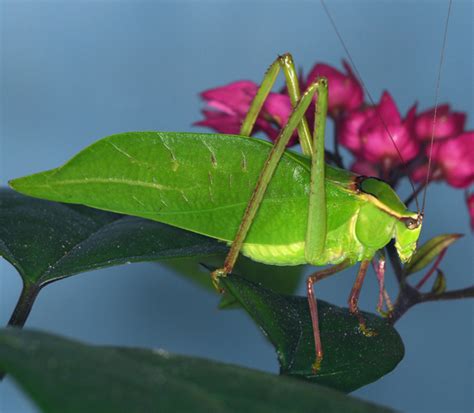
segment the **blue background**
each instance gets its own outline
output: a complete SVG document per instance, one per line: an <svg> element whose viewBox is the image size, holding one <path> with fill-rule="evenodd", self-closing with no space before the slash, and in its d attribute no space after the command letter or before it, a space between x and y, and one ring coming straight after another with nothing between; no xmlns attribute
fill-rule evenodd
<svg viewBox="0 0 474 413"><path fill-rule="evenodd" d="M199 91L240 79L260 80L265 69L279 53L291 51L300 67L307 72L317 60L339 66L343 51L318 1L176 1L172 2L112 1L1 1L1 56L1 186L9 179L58 166L82 148L107 134L137 130L196 130L191 124L200 118ZM217 311L218 297L175 275L166 266L148 263L112 268L81 275L47 286L38 299L26 326L39 328L93 343L161 347L173 352L197 355L276 372L276 355L252 321L242 311ZM422 109L433 105L435 80L447 7L443 1L351 1L327 2L371 93L377 101L383 89L389 89L404 114L415 100ZM357 396L406 411L419 412L467 412L473 410L473 303L468 300L425 304L414 308L396 325L406 344L406 356L397 369L377 382L355 392ZM455 1L451 19L445 67L442 74L441 102L449 102L458 110L473 111L473 2ZM468 232L468 217L461 191L439 184L430 189L423 240L444 232ZM473 283L472 236L468 235L449 251L442 267L448 276L448 288L460 288ZM6 323L20 291L20 279L8 263L0 261L0 323ZM337 304L344 304L354 278L354 270L320 283L319 296ZM10 379L0 385L0 411L5 412L36 412ZM362 307L373 311L377 295L376 279L371 275L363 288ZM471 111L467 127L474 129ZM393 280L388 283L394 296L395 292Z"/></svg>

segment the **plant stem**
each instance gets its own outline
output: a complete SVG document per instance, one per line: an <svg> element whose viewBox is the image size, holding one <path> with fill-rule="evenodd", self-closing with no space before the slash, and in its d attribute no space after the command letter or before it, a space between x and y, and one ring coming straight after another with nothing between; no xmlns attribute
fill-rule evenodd
<svg viewBox="0 0 474 413"><path fill-rule="evenodd" d="M462 289L448 291L443 293L439 294L432 292L421 294L422 298L422 302L432 301L447 300L463 298L474 298L474 285L469 287Z"/></svg>
<svg viewBox="0 0 474 413"><path fill-rule="evenodd" d="M386 248L389 258L397 278L399 285L399 293L395 301L393 310L390 315L389 324L395 324L407 310L417 304L430 301L448 300L462 298L474 298L474 286L468 287L463 289L448 291L441 293L431 292L425 293L421 293L417 288L413 287L406 282L406 276L404 273L393 242L393 240ZM433 267L436 268L444 254L440 254L437 261ZM432 270L427 273L431 275ZM422 281L424 282L426 275Z"/></svg>
<svg viewBox="0 0 474 413"><path fill-rule="evenodd" d="M465 298L474 298L474 286L467 287L467 288L449 291L440 294L435 292L421 293L414 288L408 285L405 285L405 289L401 290L395 304L393 312L391 314L389 322L393 324L396 322L413 306L420 303L432 301L447 300Z"/></svg>
<svg viewBox="0 0 474 413"><path fill-rule="evenodd" d="M17 303L8 323L8 326L20 327L20 328L24 326L40 289L36 284L24 284L22 290L22 291Z"/></svg>

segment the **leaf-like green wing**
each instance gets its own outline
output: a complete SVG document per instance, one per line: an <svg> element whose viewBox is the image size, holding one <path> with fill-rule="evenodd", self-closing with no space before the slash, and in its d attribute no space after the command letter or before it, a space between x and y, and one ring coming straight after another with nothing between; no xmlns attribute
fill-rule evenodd
<svg viewBox="0 0 474 413"><path fill-rule="evenodd" d="M271 146L268 142L236 136L188 133L154 132L131 132L110 136L98 141L82 151L60 168L13 180L9 183L14 189L25 194L55 201L81 204L105 210L147 218L230 242L234 238L244 211ZM310 180L307 168L294 156L286 154L282 160L259 212L261 219L256 220L246 242L279 243L295 242L304 240L305 214L295 214L307 210L307 201L306 186ZM274 239L276 232L267 230L272 225L281 226L289 219L293 220L284 231L286 237Z"/></svg>
<svg viewBox="0 0 474 413"><path fill-rule="evenodd" d="M442 234L431 239L417 249L412 258L404 267L404 274L409 275L415 273L423 269L443 251L460 238L464 234Z"/></svg>
<svg viewBox="0 0 474 413"><path fill-rule="evenodd" d="M391 410L350 397L333 390L304 382L257 371L197 358L171 355L163 351L126 348L95 347L41 332L10 329L0 331L0 368L12 376L44 413L99 413L208 412L228 413L233 412L322 412L383 413Z"/></svg>
<svg viewBox="0 0 474 413"><path fill-rule="evenodd" d="M162 132L131 132L111 136L100 140L82 151L60 168L13 180L9 183L14 189L25 194L54 201L81 204L101 209L155 220L225 241L233 240L264 163L272 146L262 140L230 135ZM286 151L279 164L245 242L272 245L284 245L303 242L306 235L309 185L310 178L308 159ZM326 189L328 200L342 197L338 186L348 180L347 172L328 167L327 173L330 183Z"/></svg>
<svg viewBox="0 0 474 413"><path fill-rule="evenodd" d="M362 313L367 322L368 327L373 329L377 334L372 337L365 336L359 329L358 320L345 308L340 308L318 299L318 307L322 345L325 352L320 371L315 376L311 369L315 356L313 333L307 298L280 295L233 274L222 280L223 283L259 325L273 344L277 352L282 374L294 376L347 392L352 391L376 380L393 370L404 356L404 345L396 330L380 317L367 313Z"/></svg>

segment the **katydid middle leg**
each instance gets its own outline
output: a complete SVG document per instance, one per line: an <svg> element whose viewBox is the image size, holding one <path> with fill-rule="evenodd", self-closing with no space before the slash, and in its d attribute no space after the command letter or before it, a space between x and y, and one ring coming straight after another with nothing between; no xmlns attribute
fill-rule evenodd
<svg viewBox="0 0 474 413"><path fill-rule="evenodd" d="M316 357L315 361L312 366L312 369L315 373L319 370L321 362L323 358L323 350L320 335L319 320L316 296L314 292L314 284L319 281L341 271L351 265L350 262L344 261L342 263L314 273L307 278L307 296L312 324L315 347Z"/></svg>

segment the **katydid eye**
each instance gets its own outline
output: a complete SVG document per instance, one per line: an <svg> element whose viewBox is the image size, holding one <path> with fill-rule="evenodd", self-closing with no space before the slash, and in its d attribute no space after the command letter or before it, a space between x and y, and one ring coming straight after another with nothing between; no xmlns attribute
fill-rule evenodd
<svg viewBox="0 0 474 413"><path fill-rule="evenodd" d="M410 218L404 219L406 227L411 230L418 228L419 225L417 220Z"/></svg>

